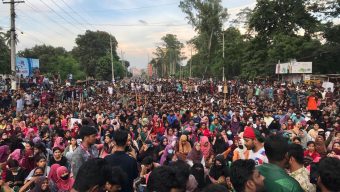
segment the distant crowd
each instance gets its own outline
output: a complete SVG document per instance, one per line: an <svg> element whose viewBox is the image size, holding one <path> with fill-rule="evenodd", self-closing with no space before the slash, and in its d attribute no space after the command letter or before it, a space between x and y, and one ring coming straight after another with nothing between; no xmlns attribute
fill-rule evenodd
<svg viewBox="0 0 340 192"><path fill-rule="evenodd" d="M119 191L128 192L136 191L165 192L185 191L189 192L228 191L232 192L265 191L275 192L298 191L317 192L340 191L340 82L326 85L268 81L235 81L215 82L211 80L183 80L165 79L148 81L142 80L123 80L115 83L93 82L67 82L62 84L42 77L23 80L17 90L12 90L10 82L0 77L0 183L2 191L38 192L42 191L61 192Z"/></svg>

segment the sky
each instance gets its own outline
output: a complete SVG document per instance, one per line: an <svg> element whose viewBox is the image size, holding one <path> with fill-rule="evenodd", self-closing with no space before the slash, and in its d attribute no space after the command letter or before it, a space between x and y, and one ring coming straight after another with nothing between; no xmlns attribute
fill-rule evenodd
<svg viewBox="0 0 340 192"><path fill-rule="evenodd" d="M86 30L99 30L109 32L117 39L118 43L117 53L121 57L126 60L130 61L130 66L140 68L146 68L148 62L152 57L156 46L160 44L162 37L170 33L177 35L178 39L184 44L193 37L195 33L192 27L185 18L185 15L178 6L180 1L178 0L25 0L25 3L16 4L16 26L19 42L17 46L17 51L43 44L55 46L61 46L70 51L75 45L75 38L80 34L84 34ZM223 6L228 9L230 16L230 21L242 9L247 7L254 8L256 0L222 0ZM4 30L8 30L10 25L9 8L9 4L4 4L0 3L0 25ZM186 45L183 51L188 58L190 57L190 48ZM187 61L183 61L184 66Z"/></svg>

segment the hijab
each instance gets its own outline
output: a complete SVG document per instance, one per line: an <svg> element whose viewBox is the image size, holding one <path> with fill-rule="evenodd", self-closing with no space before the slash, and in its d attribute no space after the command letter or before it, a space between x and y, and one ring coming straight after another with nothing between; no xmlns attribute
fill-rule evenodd
<svg viewBox="0 0 340 192"><path fill-rule="evenodd" d="M228 174L228 168L225 163L225 161L223 155L219 155L217 156L216 157L214 163L210 170L209 175L210 176L214 179L217 180L222 176L227 176ZM217 161L218 161L222 164L221 165L217 165L216 162Z"/></svg>
<svg viewBox="0 0 340 192"><path fill-rule="evenodd" d="M56 171L56 175L57 181L55 183L58 189L61 190L70 191L73 185L74 181L74 179L69 177L70 175L70 173L65 166L59 166ZM68 173L68 178L63 179L62 176L62 175L66 173Z"/></svg>
<svg viewBox="0 0 340 192"><path fill-rule="evenodd" d="M58 179L57 174L57 169L62 166L58 165L60 164L53 164L50 169L49 176L48 174L48 179L54 182L55 183L56 183Z"/></svg>
<svg viewBox="0 0 340 192"><path fill-rule="evenodd" d="M166 160L168 155L172 153L174 153L174 147L170 144L168 144L165 148L160 160L160 165L163 165Z"/></svg>
<svg viewBox="0 0 340 192"><path fill-rule="evenodd" d="M63 142L63 138L61 137L57 137L54 143L54 144L53 148L57 147L61 149L61 151L64 151L65 147L65 142Z"/></svg>
<svg viewBox="0 0 340 192"><path fill-rule="evenodd" d="M200 139L201 149L202 153L205 158L209 157L211 149L211 145L207 136L202 136ZM206 145L205 147L205 143L208 143L207 147Z"/></svg>
<svg viewBox="0 0 340 192"><path fill-rule="evenodd" d="M181 153L188 154L191 150L191 146L189 142L187 140L187 136L185 135L181 135L179 145L179 152ZM182 143L185 142L184 144Z"/></svg>
<svg viewBox="0 0 340 192"><path fill-rule="evenodd" d="M10 150L8 145L2 145L4 146L0 146L0 163L6 162L8 157L10 153Z"/></svg>
<svg viewBox="0 0 340 192"><path fill-rule="evenodd" d="M187 157L187 159L192 160L194 164L195 163L200 163L203 157L202 151L201 150L197 151L196 149L196 145L200 145L198 144L200 143L196 142Z"/></svg>

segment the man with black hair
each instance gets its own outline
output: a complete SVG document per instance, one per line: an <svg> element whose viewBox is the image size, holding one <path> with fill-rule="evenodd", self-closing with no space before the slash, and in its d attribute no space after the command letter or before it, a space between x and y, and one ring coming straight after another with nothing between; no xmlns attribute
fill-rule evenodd
<svg viewBox="0 0 340 192"><path fill-rule="evenodd" d="M264 191L264 178L255 167L255 161L253 160L238 160L232 163L230 170L230 178L234 188L237 192L260 192Z"/></svg>
<svg viewBox="0 0 340 192"><path fill-rule="evenodd" d="M304 166L304 152L302 146L298 144L291 144L288 149L289 167L290 174L289 175L299 182L300 186L302 187L304 191L312 192L316 192L316 187L311 183L310 182L310 176L309 172Z"/></svg>
<svg viewBox="0 0 340 192"><path fill-rule="evenodd" d="M253 159L255 161L256 165L256 166L261 165L264 163L268 163L268 159L267 159L265 150L263 146L263 142L264 138L263 137L258 130L255 129L251 127L246 127L243 133L244 143L244 144L249 152L249 159Z"/></svg>
<svg viewBox="0 0 340 192"><path fill-rule="evenodd" d="M340 160L336 158L328 157L326 157L320 161L318 168L319 176L317 182L317 184L322 192L340 191Z"/></svg>
<svg viewBox="0 0 340 192"><path fill-rule="evenodd" d="M147 191L154 192L162 192L181 191L185 191L185 182L181 180L177 177L178 173L174 167L166 166L162 166L155 168L150 174L147 186Z"/></svg>
<svg viewBox="0 0 340 192"><path fill-rule="evenodd" d="M298 182L287 174L284 169L287 167L288 161L288 151L289 145L287 141L284 137L277 135L270 135L265 141L264 146L269 163L266 163L262 165L257 167L260 172L265 178L264 183L267 191L283 192L303 192L303 190Z"/></svg>
<svg viewBox="0 0 340 192"><path fill-rule="evenodd" d="M71 192L93 192L97 191L105 185L112 177L112 173L110 167L107 162L103 159L95 158L96 159L91 159L87 161L81 166L79 170L73 186L73 189L71 189Z"/></svg>
<svg viewBox="0 0 340 192"><path fill-rule="evenodd" d="M121 191L122 187L127 181L127 176L121 168L117 167L113 167L111 171L112 173L111 177L106 181L105 188L106 192L116 192Z"/></svg>
<svg viewBox="0 0 340 192"><path fill-rule="evenodd" d="M73 176L76 178L78 171L82 164L83 164L90 159L97 158L99 155L99 153L95 145L94 145L96 141L97 131L94 127L88 126L83 126L80 130L79 136L81 137L82 141L82 142L79 147L78 146L72 155L71 166L72 166Z"/></svg>
<svg viewBox="0 0 340 192"><path fill-rule="evenodd" d="M116 131L114 136L114 140L116 144L116 149L114 154L109 155L105 157L105 160L113 167L120 167L127 175L127 181L122 187L122 192L132 192L133 190L133 183L134 179L136 179L138 175L137 162L134 158L130 157L125 151L125 148L127 144L128 134L128 132L124 130L119 130L117 131Z"/></svg>

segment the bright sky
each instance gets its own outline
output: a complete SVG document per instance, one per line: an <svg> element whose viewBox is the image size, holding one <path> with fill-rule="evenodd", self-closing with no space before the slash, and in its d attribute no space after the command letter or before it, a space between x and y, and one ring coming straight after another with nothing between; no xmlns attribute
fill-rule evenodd
<svg viewBox="0 0 340 192"><path fill-rule="evenodd" d="M176 34L179 40L185 44L190 39L196 34L188 23L179 6L179 0L25 0L25 3L17 4L16 6L17 16L16 25L18 32L19 42L17 46L17 50L21 50L32 47L37 44L45 44L55 46L61 46L70 51L75 45L75 39L78 34L84 34L86 29L107 31L116 37L118 44L118 49L119 57L123 51L123 57L130 62L131 66L139 68L145 68L148 62L148 58L152 59L152 53L157 45L161 42L161 37L169 33ZM240 9L247 7L254 7L256 0L223 0L223 5L227 8L232 19L238 13ZM8 30L10 25L9 8L9 4L4 4L0 3L0 27ZM190 57L190 52L188 46L183 50L188 57Z"/></svg>

